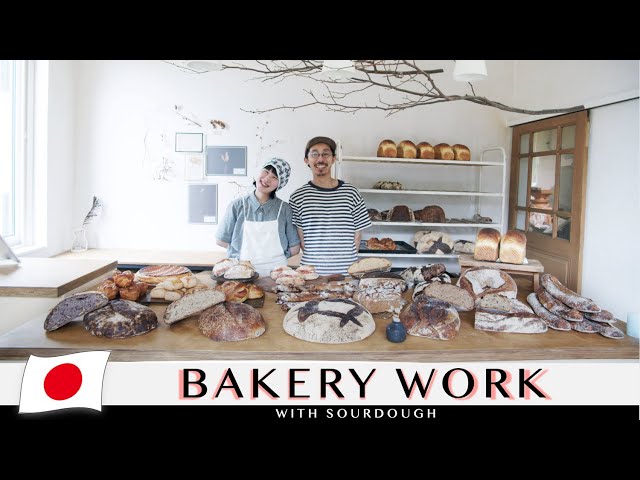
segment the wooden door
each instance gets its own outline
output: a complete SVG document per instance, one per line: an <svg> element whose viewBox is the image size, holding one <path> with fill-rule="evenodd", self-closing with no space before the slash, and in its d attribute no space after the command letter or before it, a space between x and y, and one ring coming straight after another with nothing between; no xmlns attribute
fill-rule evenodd
<svg viewBox="0 0 640 480"><path fill-rule="evenodd" d="M527 237L527 257L539 260L545 266L545 272L555 275L564 284L575 291L580 291L581 285L582 250L587 162L588 126L588 115L587 110L525 124L514 127L512 141L509 211L509 228L523 231Z"/></svg>

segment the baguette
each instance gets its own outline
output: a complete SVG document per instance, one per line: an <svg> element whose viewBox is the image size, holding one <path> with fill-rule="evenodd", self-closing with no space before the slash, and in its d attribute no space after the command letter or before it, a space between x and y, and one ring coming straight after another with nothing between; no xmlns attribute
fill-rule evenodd
<svg viewBox="0 0 640 480"><path fill-rule="evenodd" d="M215 289L208 288L193 292L183 296L169 305L165 312L163 318L166 324L171 324L195 314L224 301L225 301L225 294Z"/></svg>
<svg viewBox="0 0 640 480"><path fill-rule="evenodd" d="M564 286L555 276L548 274L542 274L540 280L542 286L553 296L565 304L582 312L593 313L597 313L601 311L601 308L592 300L582 296Z"/></svg>
<svg viewBox="0 0 640 480"><path fill-rule="evenodd" d="M527 296L527 301L534 311L547 325L549 327L556 330L565 331L569 331L572 329L571 324L566 320L550 312L542 305L534 292L533 292Z"/></svg>
<svg viewBox="0 0 640 480"><path fill-rule="evenodd" d="M554 314L572 322L579 322L584 320L584 315L577 310L569 308L547 292L544 288L541 287L535 292L538 299L545 309Z"/></svg>

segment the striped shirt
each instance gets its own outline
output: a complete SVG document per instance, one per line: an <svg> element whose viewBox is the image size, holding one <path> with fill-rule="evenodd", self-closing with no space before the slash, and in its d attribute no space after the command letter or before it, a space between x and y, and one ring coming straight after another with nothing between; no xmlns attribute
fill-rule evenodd
<svg viewBox="0 0 640 480"><path fill-rule="evenodd" d="M316 272L323 275L337 273L346 274L349 266L357 260L357 250L354 240L356 231L369 227L371 223L363 198L354 186L339 179L338 186L330 189L319 187L310 182L297 189L290 197L289 202L292 210L293 224L303 230L304 240L304 249L300 264L316 266Z"/></svg>

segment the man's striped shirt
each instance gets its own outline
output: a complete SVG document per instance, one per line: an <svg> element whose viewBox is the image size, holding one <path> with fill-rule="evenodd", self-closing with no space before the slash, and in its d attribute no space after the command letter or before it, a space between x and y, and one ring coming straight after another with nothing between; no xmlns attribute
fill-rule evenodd
<svg viewBox="0 0 640 480"><path fill-rule="evenodd" d="M318 273L323 275L337 273L346 274L349 266L358 259L354 239L356 231L369 227L371 223L363 198L353 185L340 180L338 186L330 189L319 187L310 182L297 189L290 197L289 202L293 215L293 224L303 229L304 239L304 248L300 265L314 265Z"/></svg>

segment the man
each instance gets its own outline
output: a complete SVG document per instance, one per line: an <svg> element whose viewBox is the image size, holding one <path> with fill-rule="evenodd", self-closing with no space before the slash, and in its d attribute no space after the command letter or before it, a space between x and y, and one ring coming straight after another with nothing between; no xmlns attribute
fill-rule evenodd
<svg viewBox="0 0 640 480"><path fill-rule="evenodd" d="M331 176L331 168L335 162L336 142L329 137L314 137L306 144L304 161L311 170L313 179L292 193L289 200L293 216L293 222L298 231L303 252L300 265L314 265L318 274L346 274L349 266L356 261L361 237L361 231L372 225L363 198L354 186Z"/></svg>

